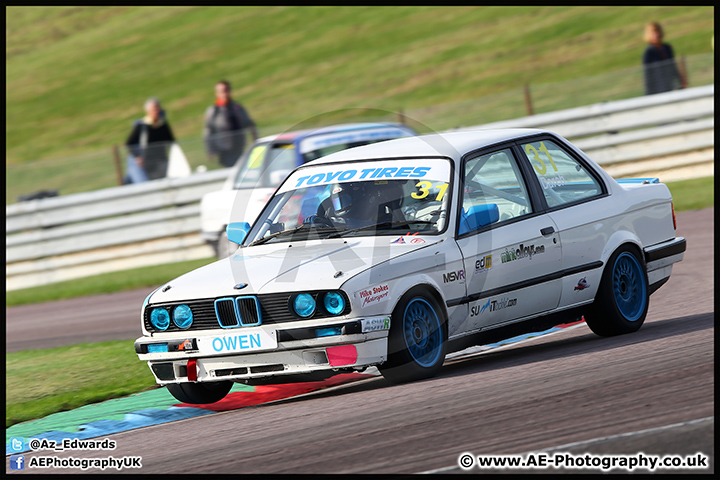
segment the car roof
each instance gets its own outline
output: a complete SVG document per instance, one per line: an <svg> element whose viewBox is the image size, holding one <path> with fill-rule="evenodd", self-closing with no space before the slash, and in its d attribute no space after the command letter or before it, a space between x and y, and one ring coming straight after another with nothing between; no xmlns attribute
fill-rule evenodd
<svg viewBox="0 0 720 480"><path fill-rule="evenodd" d="M353 148L334 153L308 163L304 165L312 165L378 158L435 157L439 156L448 157L458 162L464 154L487 146L543 133L550 133L545 130L535 129L519 129L479 130L429 134L395 139Z"/></svg>
<svg viewBox="0 0 720 480"><path fill-rule="evenodd" d="M367 122L363 123L357 123L337 124L328 126L290 131L263 137L258 139L255 143L262 143L276 141L284 141L291 142L298 141L310 136L329 133L335 133L358 130L363 130L372 128L393 127L404 129L415 134L414 130L410 127L399 123L389 122Z"/></svg>

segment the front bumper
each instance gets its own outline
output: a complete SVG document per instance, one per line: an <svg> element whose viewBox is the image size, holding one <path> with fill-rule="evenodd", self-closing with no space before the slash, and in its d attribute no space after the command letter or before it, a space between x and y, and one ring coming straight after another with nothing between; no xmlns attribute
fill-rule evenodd
<svg viewBox="0 0 720 480"><path fill-rule="evenodd" d="M336 319L337 334L315 337L316 329L328 329L328 322L312 325L295 325L291 328L278 328L274 325L233 329L233 333L256 332L271 333L277 340L277 346L271 349L242 352L235 351L229 352L221 348L216 352L201 349L202 345L221 345L221 339L231 334L227 331L209 330L190 332L185 336L176 332L172 334L157 334L140 338L135 341L135 349L140 361L147 361L157 383L161 385L186 382L244 381L270 377L305 374L320 372L331 373L336 370L362 370L373 365L378 365L387 360L389 321L386 316L371 319L347 320L338 324ZM156 345L167 345L167 351L152 351ZM244 346L252 346L246 342Z"/></svg>

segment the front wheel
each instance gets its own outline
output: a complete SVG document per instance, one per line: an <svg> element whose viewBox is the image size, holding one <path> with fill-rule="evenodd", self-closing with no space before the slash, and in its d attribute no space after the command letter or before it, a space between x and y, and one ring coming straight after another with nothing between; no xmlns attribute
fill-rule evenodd
<svg viewBox="0 0 720 480"><path fill-rule="evenodd" d="M425 289L416 287L406 294L393 311L389 336L388 361L382 364L379 368L384 377L395 384L434 376L440 371L446 354L446 335L445 330L446 320L444 311L433 297Z"/></svg>
<svg viewBox="0 0 720 480"><path fill-rule="evenodd" d="M610 258L603 274L598 293L590 311L585 316L586 322L593 332L601 336L613 336L637 331L643 324L647 314L649 302L648 280L644 263L642 258L633 247L626 245L616 250Z"/></svg>
<svg viewBox="0 0 720 480"><path fill-rule="evenodd" d="M214 403L223 399L229 392L233 386L233 382L227 381L219 382L167 384L167 387L169 392L180 402L192 404L207 404Z"/></svg>

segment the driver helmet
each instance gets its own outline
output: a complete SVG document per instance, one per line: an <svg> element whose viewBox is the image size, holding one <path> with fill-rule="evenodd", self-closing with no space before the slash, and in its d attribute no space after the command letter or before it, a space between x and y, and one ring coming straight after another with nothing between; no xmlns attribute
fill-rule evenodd
<svg viewBox="0 0 720 480"><path fill-rule="evenodd" d="M364 186L360 183L345 183L334 185L331 192L331 197L333 209L335 213L338 217L345 217L350 215L354 208L357 209L361 204L365 196Z"/></svg>

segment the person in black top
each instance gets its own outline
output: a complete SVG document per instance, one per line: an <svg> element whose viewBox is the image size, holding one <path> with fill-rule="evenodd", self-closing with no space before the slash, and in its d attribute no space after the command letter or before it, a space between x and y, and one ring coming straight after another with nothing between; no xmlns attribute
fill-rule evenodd
<svg viewBox="0 0 720 480"><path fill-rule="evenodd" d="M137 165L145 171L148 180L160 179L166 176L168 165L168 149L175 139L157 98L150 98L145 103L146 116L135 122L133 129L126 142L129 151L135 158Z"/></svg>
<svg viewBox="0 0 720 480"><path fill-rule="evenodd" d="M207 152L209 156L217 156L220 164L226 167L232 167L242 154L245 148L246 133L249 129L254 141L258 138L256 125L244 107L232 99L230 95L231 89L229 82L222 80L215 85L215 103L206 109L203 134Z"/></svg>
<svg viewBox="0 0 720 480"><path fill-rule="evenodd" d="M644 36L645 40L648 44L642 58L644 70L645 93L647 95L665 92L673 90L677 88L687 88L686 80L679 71L674 59L674 53L672 47L668 44L662 42L663 36L663 31L661 26L656 22L651 22L646 26Z"/></svg>

